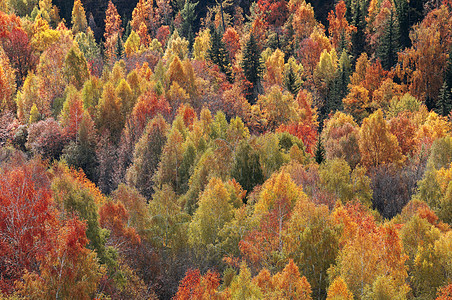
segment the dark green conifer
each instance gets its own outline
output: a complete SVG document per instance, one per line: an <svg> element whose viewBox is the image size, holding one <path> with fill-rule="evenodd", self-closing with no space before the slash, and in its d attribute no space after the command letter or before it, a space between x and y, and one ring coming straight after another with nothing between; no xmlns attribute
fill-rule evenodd
<svg viewBox="0 0 452 300"><path fill-rule="evenodd" d="M220 71L226 74L228 81L232 83L233 80L232 75L232 67L229 60L229 56L222 38L221 34L212 26L210 29L211 36L210 43L210 48L208 51L208 56L211 61L219 67Z"/></svg>
<svg viewBox="0 0 452 300"><path fill-rule="evenodd" d="M385 30L378 47L376 53L380 59L383 67L387 70L394 66L397 61L397 53L399 49L399 28L395 14L393 9L391 11L389 18L385 25Z"/></svg>
<svg viewBox="0 0 452 300"><path fill-rule="evenodd" d="M243 53L243 59L241 65L243 69L246 78L252 85L247 94L247 100L253 105L256 101L260 86L261 77L263 70L263 66L261 58L261 54L257 43L252 33L251 33L248 41L245 46Z"/></svg>

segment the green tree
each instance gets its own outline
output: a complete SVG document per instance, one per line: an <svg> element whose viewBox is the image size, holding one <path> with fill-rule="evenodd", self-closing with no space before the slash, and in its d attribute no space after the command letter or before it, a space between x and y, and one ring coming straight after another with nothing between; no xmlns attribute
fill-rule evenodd
<svg viewBox="0 0 452 300"><path fill-rule="evenodd" d="M248 92L246 96L248 101L252 104L256 103L257 96L261 88L260 85L261 76L264 69L258 45L252 32L243 51L243 59L241 65L244 72L246 78L252 85L248 90Z"/></svg>
<svg viewBox="0 0 452 300"><path fill-rule="evenodd" d="M394 9L390 9L389 17L384 25L384 31L378 46L376 50L376 55L380 58L383 67L387 70L394 66L397 61L397 53L399 49L399 42L400 40L398 23L396 18Z"/></svg>
<svg viewBox="0 0 452 300"><path fill-rule="evenodd" d="M83 87L85 81L89 78L89 74L88 67L86 60L82 52L78 49L78 45L76 43L69 51L66 57L64 64L64 74L68 82L72 84L79 90Z"/></svg>
<svg viewBox="0 0 452 300"><path fill-rule="evenodd" d="M162 116L159 115L149 122L142 136L135 147L133 162L127 173L127 180L129 184L137 189L144 196L148 199L152 196L154 189L154 174L157 169L161 154L166 141L166 135L168 126Z"/></svg>
<svg viewBox="0 0 452 300"><path fill-rule="evenodd" d="M210 47L207 52L210 60L219 67L221 72L225 73L229 82L232 82L233 78L232 77L232 67L229 60L229 55L226 49L225 44L222 39L222 35L217 30L214 26L211 26L210 31L211 35L210 36Z"/></svg>
<svg viewBox="0 0 452 300"><path fill-rule="evenodd" d="M234 154L234 160L231 173L232 177L236 179L240 184L248 193L252 191L255 186L264 183L264 176L260 165L258 152L253 149L247 141L242 141L238 146Z"/></svg>
<svg viewBox="0 0 452 300"><path fill-rule="evenodd" d="M196 12L196 7L198 3L199 2L193 3L189 0L185 0L185 3L183 8L181 11L182 22L181 29L181 34L188 40L189 44L189 49L191 50L194 42L194 38L193 25L196 20L197 15Z"/></svg>

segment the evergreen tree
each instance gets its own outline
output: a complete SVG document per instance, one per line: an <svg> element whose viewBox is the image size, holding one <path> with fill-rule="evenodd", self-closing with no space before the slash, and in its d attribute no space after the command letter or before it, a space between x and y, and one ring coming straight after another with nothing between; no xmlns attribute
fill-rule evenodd
<svg viewBox="0 0 452 300"><path fill-rule="evenodd" d="M446 116L449 114L452 108L452 102L451 89L447 84L446 80L445 80L440 91L439 97L436 106L435 110L439 115Z"/></svg>
<svg viewBox="0 0 452 300"><path fill-rule="evenodd" d="M236 179L239 182L243 189L247 191L248 193L252 191L255 186L264 182L264 176L260 164L259 159L259 155L246 141L242 141L237 148L236 152L234 156L234 162L231 173L232 177Z"/></svg>
<svg viewBox="0 0 452 300"><path fill-rule="evenodd" d="M293 95L296 96L301 87L302 82L301 81L300 77L296 74L291 64L288 64L288 67L285 73L284 78L284 85L289 92Z"/></svg>
<svg viewBox="0 0 452 300"><path fill-rule="evenodd" d="M258 45L252 33L251 33L248 41L245 46L243 53L243 59L241 65L243 69L246 78L252 85L248 92L246 96L248 101L253 105L256 101L257 97L260 86L260 82L263 70L263 65L261 59L261 54L259 50Z"/></svg>
<svg viewBox="0 0 452 300"><path fill-rule="evenodd" d="M315 159L318 164L321 164L325 159L325 150L323 146L323 144L321 140L320 135L319 136L316 147L315 154Z"/></svg>
<svg viewBox="0 0 452 300"><path fill-rule="evenodd" d="M232 68L229 60L229 56L222 38L221 34L212 26L210 29L211 34L210 45L210 49L208 49L208 56L210 60L220 68L220 71L226 74L228 81L232 83L233 80L232 75Z"/></svg>
<svg viewBox="0 0 452 300"><path fill-rule="evenodd" d="M350 81L351 67L350 57L346 51L343 51L338 62L338 67L336 72L336 76L334 80L328 100L327 107L328 105L328 113L332 111L342 110L342 101L347 95L349 91L348 85Z"/></svg>
<svg viewBox="0 0 452 300"><path fill-rule="evenodd" d="M397 61L397 54L399 47L399 27L396 19L394 14L394 10L391 9L391 12L386 25L385 23L385 31L378 48L376 52L377 55L380 59L383 67L388 71Z"/></svg>
<svg viewBox="0 0 452 300"><path fill-rule="evenodd" d="M115 50L117 59L121 59L123 55L124 51L124 47L122 38L119 35L116 41L116 45Z"/></svg>
<svg viewBox="0 0 452 300"><path fill-rule="evenodd" d="M399 41L402 48L409 47L411 46L411 41L409 37L409 32L410 28L408 16L408 11L409 5L408 1L402 0L395 0L394 3L396 8L397 14L397 20L399 27L399 31L400 37Z"/></svg>
<svg viewBox="0 0 452 300"><path fill-rule="evenodd" d="M357 61L356 60L363 51L364 53L365 45L365 35L364 31L366 26L365 16L362 12L366 10L362 6L361 1L357 1L354 17L353 24L357 29L352 35L352 47L353 61Z"/></svg>
<svg viewBox="0 0 452 300"><path fill-rule="evenodd" d="M125 43L130 35L132 30L130 21L128 21L122 38L123 42L124 43Z"/></svg>
<svg viewBox="0 0 452 300"><path fill-rule="evenodd" d="M445 74L445 78L444 78L446 83L450 90L452 87L452 46L449 55L449 57L447 63Z"/></svg>
<svg viewBox="0 0 452 300"><path fill-rule="evenodd" d="M183 21L181 31L181 35L186 38L189 42L189 50L191 51L194 41L193 25L197 17L195 9L198 4L198 2L194 3L191 3L190 0L186 0L183 9L181 10L181 14Z"/></svg>

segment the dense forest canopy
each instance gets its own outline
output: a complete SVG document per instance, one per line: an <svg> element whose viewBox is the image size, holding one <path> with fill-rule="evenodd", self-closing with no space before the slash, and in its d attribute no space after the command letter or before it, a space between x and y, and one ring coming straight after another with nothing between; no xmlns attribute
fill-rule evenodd
<svg viewBox="0 0 452 300"><path fill-rule="evenodd" d="M448 0L342 0L338 1L272 0L228 0L208 1L176 0L102 1L0 0L0 299L452 299L452 2Z"/></svg>

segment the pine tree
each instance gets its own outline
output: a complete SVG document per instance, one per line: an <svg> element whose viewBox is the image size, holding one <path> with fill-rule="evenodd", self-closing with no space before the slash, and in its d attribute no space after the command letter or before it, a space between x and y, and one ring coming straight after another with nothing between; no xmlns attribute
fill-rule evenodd
<svg viewBox="0 0 452 300"><path fill-rule="evenodd" d="M362 6L361 1L357 1L357 5L356 7L353 25L355 26L357 30L352 34L352 50L354 61L358 58L361 53L364 52L365 44L365 35L364 30L366 26L365 17L363 13L364 8L362 8Z"/></svg>
<svg viewBox="0 0 452 300"><path fill-rule="evenodd" d="M210 60L220 68L220 71L226 74L228 81L232 83L233 80L232 75L231 65L229 60L229 56L225 46L225 44L222 40L221 34L212 26L210 29L211 34L210 45L210 49L208 49L208 56Z"/></svg>
<svg viewBox="0 0 452 300"><path fill-rule="evenodd" d="M316 148L315 155L315 159L318 164L321 164L325 159L325 150L323 146L323 144L321 140L320 136L319 136Z"/></svg>
<svg viewBox="0 0 452 300"><path fill-rule="evenodd" d="M252 85L247 94L247 100L253 105L256 101L260 85L260 82L263 70L263 66L259 49L256 41L252 33L251 33L248 41L245 46L243 53L243 59L241 65L243 69L246 78Z"/></svg>
<svg viewBox="0 0 452 300"><path fill-rule="evenodd" d="M410 47L411 45L411 41L409 37L409 33L410 29L408 14L409 5L408 1L402 0L395 0L394 3L396 8L397 16L397 21L399 25L399 29L400 37L399 41L402 48Z"/></svg>
<svg viewBox="0 0 452 300"><path fill-rule="evenodd" d="M198 2L194 3L191 3L190 0L185 0L185 3L183 9L181 10L181 14L183 21L182 26L182 30L181 35L186 38L189 42L189 50L191 51L194 41L193 25L196 19L197 15L195 10L197 5L198 5Z"/></svg>
<svg viewBox="0 0 452 300"><path fill-rule="evenodd" d="M289 92L293 95L297 95L299 90L300 90L302 83L300 77L296 73L294 69L292 64L287 64L287 67L285 71L284 78L284 85Z"/></svg>
<svg viewBox="0 0 452 300"><path fill-rule="evenodd" d="M390 15L385 26L385 31L380 44L376 52L377 55L380 59L384 68L388 71L397 61L397 53L399 49L399 27L396 19L394 14L394 10L391 9Z"/></svg>
<svg viewBox="0 0 452 300"><path fill-rule="evenodd" d="M132 22L128 21L122 38L124 43L126 42L132 31L131 24L131 23Z"/></svg>
<svg viewBox="0 0 452 300"><path fill-rule="evenodd" d="M116 41L115 52L116 50L116 57L119 59L121 59L123 55L124 51L124 49L123 40L118 36L117 40Z"/></svg>
<svg viewBox="0 0 452 300"><path fill-rule="evenodd" d="M445 73L445 77L444 79L446 83L450 90L452 87L452 46L451 49L449 53L449 59L448 57L447 65Z"/></svg>
<svg viewBox="0 0 452 300"><path fill-rule="evenodd" d="M449 114L452 108L452 100L451 89L447 84L446 80L445 80L440 91L440 92L436 106L435 110L439 115L446 116Z"/></svg>
<svg viewBox="0 0 452 300"><path fill-rule="evenodd" d="M336 77L334 80L328 100L327 107L328 105L328 113L332 111L338 110L342 110L342 101L347 95L349 91L348 85L350 81L351 67L350 57L346 51L343 51L340 58L338 62L338 67L336 73Z"/></svg>

